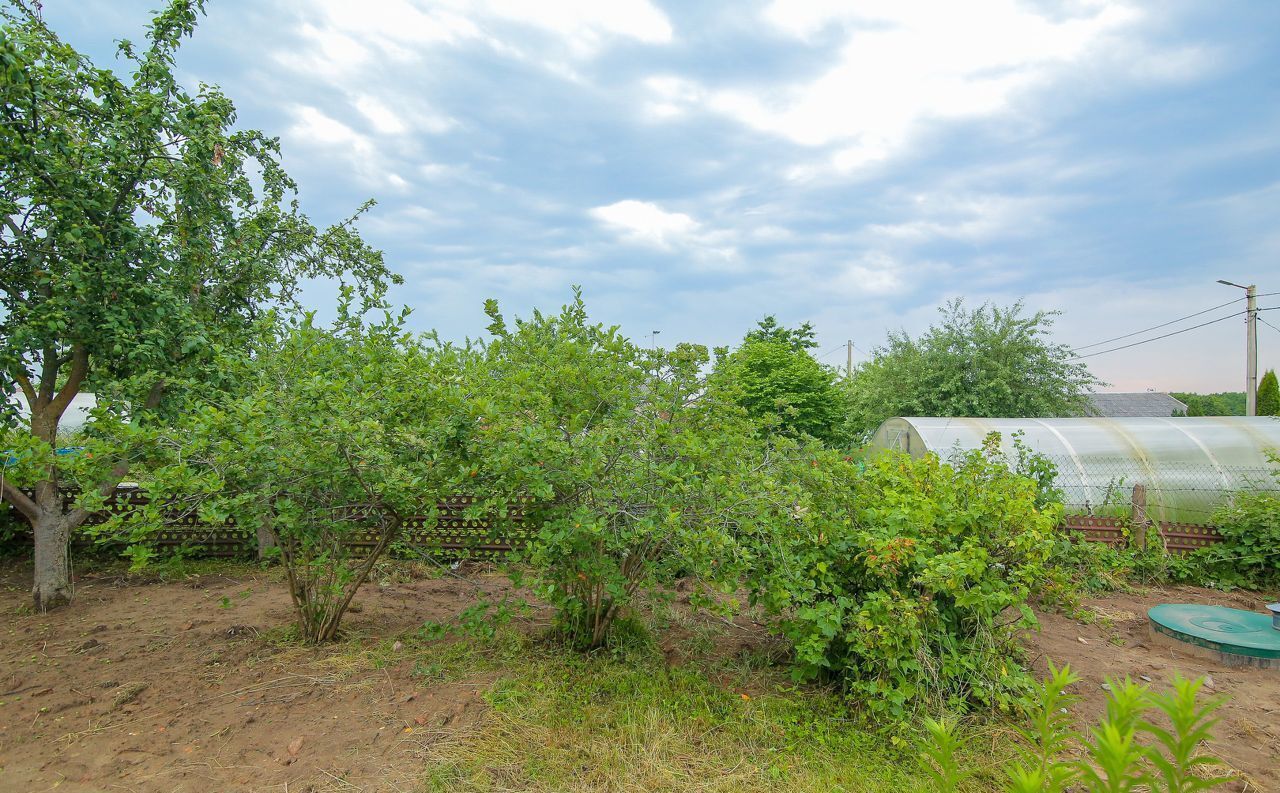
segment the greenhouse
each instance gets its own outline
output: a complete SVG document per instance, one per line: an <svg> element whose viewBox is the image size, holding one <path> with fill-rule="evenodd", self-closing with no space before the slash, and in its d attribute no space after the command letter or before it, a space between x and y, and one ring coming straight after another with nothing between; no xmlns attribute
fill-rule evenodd
<svg viewBox="0 0 1280 793"><path fill-rule="evenodd" d="M1120 514L1128 510L1134 484L1146 487L1149 517L1166 522L1204 523L1235 491L1280 489L1275 471L1280 469L1269 457L1280 450L1280 418L1264 417L993 419L920 417L901 417L886 420L873 436L872 447L901 450L918 457L932 452L944 458L981 447L989 433L999 433L1001 446L1012 462L1018 457L1015 439L1029 450L1048 457L1058 468L1057 487L1061 489L1069 512L1087 514Z"/></svg>

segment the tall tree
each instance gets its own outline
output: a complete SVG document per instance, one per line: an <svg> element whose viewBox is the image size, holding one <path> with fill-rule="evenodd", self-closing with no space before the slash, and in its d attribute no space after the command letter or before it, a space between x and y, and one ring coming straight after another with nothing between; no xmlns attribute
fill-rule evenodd
<svg viewBox="0 0 1280 793"><path fill-rule="evenodd" d="M1258 387L1256 407L1258 416L1280 416L1280 383L1274 370L1268 370L1261 379Z"/></svg>
<svg viewBox="0 0 1280 793"><path fill-rule="evenodd" d="M971 311L958 299L940 307L941 320L916 339L903 332L890 333L885 345L874 350L872 358L857 369L848 384L848 432L855 437L872 433L883 420L895 416L992 417L1045 417L1083 415L1087 411L1089 390L1100 383L1066 345L1055 343L1049 338L1057 312L1038 311L1028 316L1021 301L1005 308L987 303Z"/></svg>
<svg viewBox="0 0 1280 793"><path fill-rule="evenodd" d="M3 497L31 522L35 546L34 604L43 611L69 601L68 540L88 514L85 501L65 506L58 491L62 468L53 450L62 417L75 395L91 387L107 410L140 426L160 415L194 387L220 386L223 357L250 354L265 307L292 308L304 278L350 274L376 303L391 278L379 254L364 243L348 221L321 232L298 210L295 185L280 167L278 141L259 132L234 129L235 107L216 87L201 84L193 94L177 83L172 70L181 41L194 32L204 0L174 0L154 17L142 48L123 40L118 50L129 77L98 67L60 39L41 19L38 4L9 0L0 30L0 291L0 366L4 393L20 391L30 409L23 471L3 481ZM78 482L90 499L110 493L129 469L129 450L123 448L108 468L96 470L92 482ZM18 489L25 476L30 496Z"/></svg>
<svg viewBox="0 0 1280 793"><path fill-rule="evenodd" d="M779 324L773 315L767 315L757 323L757 327L749 331L744 338L744 343L763 342L776 342L784 344L796 351L803 351L817 348L816 335L811 324L807 322L803 323L797 328L791 329Z"/></svg>
<svg viewBox="0 0 1280 793"><path fill-rule="evenodd" d="M807 322L794 329L780 326L772 316L767 316L746 334L742 345L731 353L722 351L716 367L713 385L746 409L749 414L789 436L808 435L824 441L835 440L842 413L842 403L834 369L822 365L808 352L816 346L813 329Z"/></svg>

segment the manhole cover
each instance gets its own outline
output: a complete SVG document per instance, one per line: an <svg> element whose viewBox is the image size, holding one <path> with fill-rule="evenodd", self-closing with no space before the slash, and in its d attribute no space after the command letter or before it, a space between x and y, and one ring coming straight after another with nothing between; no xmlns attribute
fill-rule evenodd
<svg viewBox="0 0 1280 793"><path fill-rule="evenodd" d="M1153 629L1159 633L1198 646L1228 654L1273 660L1280 659L1280 630L1273 629L1271 615L1217 606L1190 604L1162 604L1149 610L1148 614Z"/></svg>

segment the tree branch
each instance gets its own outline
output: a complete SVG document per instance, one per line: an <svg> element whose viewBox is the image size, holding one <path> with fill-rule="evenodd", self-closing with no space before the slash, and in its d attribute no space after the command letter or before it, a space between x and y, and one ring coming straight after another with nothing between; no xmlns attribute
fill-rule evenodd
<svg viewBox="0 0 1280 793"><path fill-rule="evenodd" d="M29 374L22 369L16 367L11 370L11 374L19 386L28 402L28 410L33 410L36 402L36 393L30 379Z"/></svg>
<svg viewBox="0 0 1280 793"><path fill-rule="evenodd" d="M3 221L6 226L11 230L15 238L15 242L19 238L28 236L27 231L16 224L10 216L6 215Z"/></svg>
<svg viewBox="0 0 1280 793"><path fill-rule="evenodd" d="M44 405L53 399L59 370L57 350L54 342L49 342L45 346L41 356L41 368L38 391L38 396ZM51 295L46 294L46 298L51 298ZM33 405L33 416L35 406Z"/></svg>
<svg viewBox="0 0 1280 793"><path fill-rule="evenodd" d="M34 523L39 516L40 510L36 503L16 486L7 480L0 479L0 498L7 501L11 504L30 521Z"/></svg>
<svg viewBox="0 0 1280 793"><path fill-rule="evenodd" d="M67 380L63 387L51 400L47 409L51 413L49 421L58 422L74 397L79 393L80 387L88 371L88 354L87 349L83 344L77 343L73 346L70 363L72 367Z"/></svg>

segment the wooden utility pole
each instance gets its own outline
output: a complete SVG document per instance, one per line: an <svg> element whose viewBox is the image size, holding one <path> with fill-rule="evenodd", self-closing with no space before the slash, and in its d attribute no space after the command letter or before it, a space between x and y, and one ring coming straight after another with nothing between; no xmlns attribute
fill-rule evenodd
<svg viewBox="0 0 1280 793"><path fill-rule="evenodd" d="M1256 303L1257 289L1256 285L1248 285L1247 290L1247 302L1246 319L1247 325L1246 342L1247 346L1246 355L1246 416L1256 416L1257 386L1257 344L1256 340L1257 310Z"/></svg>
<svg viewBox="0 0 1280 793"><path fill-rule="evenodd" d="M1256 416L1257 374L1256 335L1257 309L1256 305L1257 289L1256 284L1247 286L1222 279L1218 279L1218 283L1246 290L1247 301L1246 314L1246 370L1245 399L1246 405L1245 416Z"/></svg>
<svg viewBox="0 0 1280 793"><path fill-rule="evenodd" d="M847 354L846 377L851 377L853 350L853 344L851 339L847 341Z"/></svg>

